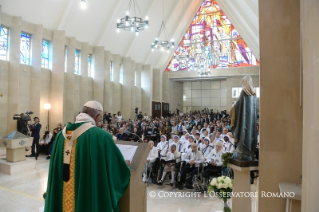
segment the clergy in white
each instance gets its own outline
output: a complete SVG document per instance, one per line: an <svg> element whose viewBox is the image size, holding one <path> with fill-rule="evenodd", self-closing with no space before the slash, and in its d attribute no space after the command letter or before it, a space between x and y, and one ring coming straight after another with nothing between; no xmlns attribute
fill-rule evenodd
<svg viewBox="0 0 319 212"><path fill-rule="evenodd" d="M146 182L147 176L147 172L149 172L154 163L156 159L157 157L158 159L158 151L156 147L154 147L154 142L150 140L148 143L149 149L150 147L150 152L149 152L145 166L144 166L142 174L143 174L143 181Z"/></svg>

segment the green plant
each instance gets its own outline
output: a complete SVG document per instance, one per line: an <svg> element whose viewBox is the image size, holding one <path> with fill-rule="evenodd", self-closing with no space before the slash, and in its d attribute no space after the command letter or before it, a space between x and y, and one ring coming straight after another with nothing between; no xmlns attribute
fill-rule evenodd
<svg viewBox="0 0 319 212"><path fill-rule="evenodd" d="M227 167L227 166L229 162L233 157L233 153L227 152L229 153L224 153L222 156L223 163L223 167Z"/></svg>

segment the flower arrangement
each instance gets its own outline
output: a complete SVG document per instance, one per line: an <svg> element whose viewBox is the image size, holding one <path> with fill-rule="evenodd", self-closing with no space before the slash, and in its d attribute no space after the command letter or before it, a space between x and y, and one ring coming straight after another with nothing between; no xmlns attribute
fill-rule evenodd
<svg viewBox="0 0 319 212"><path fill-rule="evenodd" d="M227 203L227 200L231 198L233 187L234 182L231 178L224 176L220 176L222 177L214 178L210 183L210 185L208 191L209 193L214 192L217 196L218 198L223 200L224 202L224 212L231 212L231 210Z"/></svg>
<svg viewBox="0 0 319 212"><path fill-rule="evenodd" d="M227 152L229 153L226 153L222 154L223 166L223 167L227 167L227 165L229 162L233 157L233 153Z"/></svg>

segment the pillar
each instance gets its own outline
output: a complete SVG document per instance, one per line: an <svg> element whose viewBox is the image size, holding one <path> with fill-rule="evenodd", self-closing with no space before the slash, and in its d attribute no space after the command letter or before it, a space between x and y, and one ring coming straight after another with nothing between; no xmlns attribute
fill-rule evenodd
<svg viewBox="0 0 319 212"><path fill-rule="evenodd" d="M136 68L136 78L135 95L135 106L139 108L139 111L142 111L143 113L142 108L142 95L141 80L142 64L138 63L135 64ZM144 116L144 113L143 114Z"/></svg>
<svg viewBox="0 0 319 212"><path fill-rule="evenodd" d="M80 102L79 107L81 107L89 100L88 95L89 97L88 84L88 57L89 51L88 53L89 45L88 43L82 43L81 56L81 72L80 91ZM92 60L91 61L91 71L93 71L93 67Z"/></svg>
<svg viewBox="0 0 319 212"><path fill-rule="evenodd" d="M98 47L94 47L94 70L93 89L93 99L99 102L103 105L104 84L104 47L100 46Z"/></svg>
<svg viewBox="0 0 319 212"><path fill-rule="evenodd" d="M144 65L141 74L141 86L143 90L142 93L142 109L143 113L147 113L149 117L152 113L152 101L153 97L152 84L153 70L151 66L152 65Z"/></svg>
<svg viewBox="0 0 319 212"><path fill-rule="evenodd" d="M113 100L112 98L113 103L113 107L112 109L113 113L117 114L117 112L121 110L122 101L121 94L120 74L120 68L122 61L122 57L121 59L120 55L113 55ZM122 117L125 118L127 117Z"/></svg>
<svg viewBox="0 0 319 212"><path fill-rule="evenodd" d="M106 111L108 113L112 113L112 93L111 89L110 72L110 68L111 54L109 51L105 51L105 56L104 63L105 61L104 70L104 97L103 95L104 101L103 100L104 104L103 106L105 112Z"/></svg>

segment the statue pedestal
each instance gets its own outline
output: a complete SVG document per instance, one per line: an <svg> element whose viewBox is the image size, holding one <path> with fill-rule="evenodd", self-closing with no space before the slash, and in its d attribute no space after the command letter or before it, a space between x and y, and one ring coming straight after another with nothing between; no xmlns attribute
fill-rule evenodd
<svg viewBox="0 0 319 212"><path fill-rule="evenodd" d="M8 162L5 158L1 158L0 161L0 173L5 173L3 174L11 175L27 171L35 171L36 167L36 160L33 158L28 158L22 161L13 163L12 162Z"/></svg>
<svg viewBox="0 0 319 212"><path fill-rule="evenodd" d="M234 183L233 192L236 194L238 192L240 197L236 197L236 195L232 198L232 212L251 212L251 200L250 193L246 193L247 192L251 192L250 189L250 171L253 171L258 170L258 160L257 163L257 167L255 161L251 162L242 162L235 160L231 160L229 165L228 163L228 167L232 168L234 173ZM245 197L245 193L247 196L249 197ZM240 192L245 192L241 194ZM236 166L235 164L231 163L236 163ZM248 165L253 165L251 166Z"/></svg>

